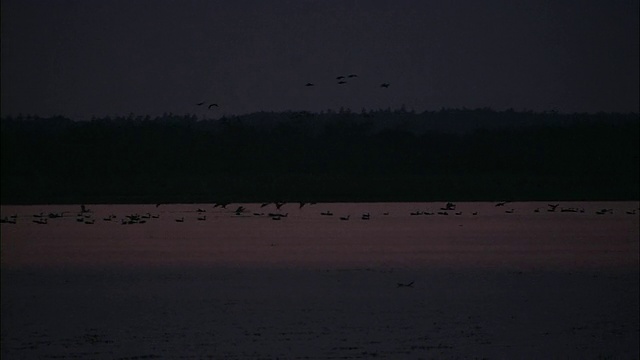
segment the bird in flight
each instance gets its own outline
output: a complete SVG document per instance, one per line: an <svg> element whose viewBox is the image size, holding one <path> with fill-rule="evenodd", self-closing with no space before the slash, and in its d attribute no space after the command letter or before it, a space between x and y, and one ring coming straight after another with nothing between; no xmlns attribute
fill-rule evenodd
<svg viewBox="0 0 640 360"><path fill-rule="evenodd" d="M218 107L220 106L216 103L213 103L209 105L208 108L209 109L211 109L213 107Z"/></svg>
<svg viewBox="0 0 640 360"><path fill-rule="evenodd" d="M354 78L359 76L356 74L350 74L349 73L348 78Z"/></svg>
<svg viewBox="0 0 640 360"><path fill-rule="evenodd" d="M391 85L388 83L383 83L379 86L382 87L387 88Z"/></svg>
<svg viewBox="0 0 640 360"><path fill-rule="evenodd" d="M336 77L336 80L340 80L345 78L345 76L340 76Z"/></svg>
<svg viewBox="0 0 640 360"><path fill-rule="evenodd" d="M200 102L195 105L200 106L204 104L204 102Z"/></svg>
<svg viewBox="0 0 640 360"><path fill-rule="evenodd" d="M343 81L339 81L338 84L343 85L341 84L345 84L348 82L341 80Z"/></svg>
<svg viewBox="0 0 640 360"><path fill-rule="evenodd" d="M309 87L310 86L315 86L315 84L308 82L310 83L306 83L305 86Z"/></svg>

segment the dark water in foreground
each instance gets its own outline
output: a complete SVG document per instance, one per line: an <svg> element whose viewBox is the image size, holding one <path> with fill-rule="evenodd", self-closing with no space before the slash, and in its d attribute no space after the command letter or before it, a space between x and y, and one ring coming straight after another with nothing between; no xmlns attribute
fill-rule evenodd
<svg viewBox="0 0 640 360"><path fill-rule="evenodd" d="M81 206L2 206L2 218L16 215L16 224L2 223L2 314L1 354L3 359L148 359L152 358L271 359L408 359L429 358L454 359L638 359L640 332L638 259L639 221L636 202L558 204L556 212L548 212L548 203L460 203L446 215L437 215L444 203L406 203L285 205L278 211L274 205L234 204L223 210L207 204L160 206L147 205L87 206L92 212L78 215ZM37 224L39 213L63 213L64 217L48 219L47 224ZM138 213L140 223L122 225L122 219ZM288 215L272 221L271 212ZM248 209L236 216L237 206ZM436 215L411 215L432 211Z"/></svg>

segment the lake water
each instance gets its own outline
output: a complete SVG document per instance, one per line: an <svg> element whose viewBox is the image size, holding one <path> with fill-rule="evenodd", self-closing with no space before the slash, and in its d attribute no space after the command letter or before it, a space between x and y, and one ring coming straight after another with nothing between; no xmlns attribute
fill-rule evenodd
<svg viewBox="0 0 640 360"><path fill-rule="evenodd" d="M30 206L1 206L2 218L16 216L16 224L2 223L2 267L47 266L199 266L342 268L386 267L391 268L459 268L637 268L639 259L639 202L561 202L552 213L550 205L558 202L516 202L498 206L494 203L456 203L455 209L442 216L446 203L320 203L301 207L296 203L285 204L278 211L274 204L231 204L225 209L208 204L136 205L86 205L89 211L80 215L80 205ZM62 213L61 218L49 218L46 225L37 224L36 214ZM145 223L123 225L122 221L136 213ZM269 215L275 212L287 216L275 221ZM234 211L241 205L246 209L238 216ZM370 215L369 221L361 218L366 212Z"/></svg>
<svg viewBox="0 0 640 360"><path fill-rule="evenodd" d="M438 215L445 203L326 203L311 205L286 204L278 211L274 205L232 204L225 210L210 204L156 205L86 205L92 211L79 215L80 206L2 206L2 218L16 219L16 224L2 223L2 321L1 358L47 358L134 359L153 358L270 359L398 359L402 358L489 359L638 359L640 326L638 277L639 239L638 202L561 202L553 213L547 203L524 203L459 203L445 215ZM35 215L64 212L63 216L38 225ZM122 224L122 219L135 214L146 223ZM274 221L268 214L277 212L288 215ZM236 216L238 205L248 210ZM410 215L431 211L436 215Z"/></svg>

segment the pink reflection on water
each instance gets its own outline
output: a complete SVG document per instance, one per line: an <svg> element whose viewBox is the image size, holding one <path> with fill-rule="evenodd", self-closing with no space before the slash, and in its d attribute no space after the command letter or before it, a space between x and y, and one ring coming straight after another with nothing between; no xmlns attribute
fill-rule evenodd
<svg viewBox="0 0 640 360"><path fill-rule="evenodd" d="M80 205L40 206L2 206L2 218L17 214L17 224L2 224L2 267L40 266L268 266L295 267L364 267L543 268L639 268L639 215L626 214L638 208L638 202L562 202L555 212L550 212L546 201L497 205L493 203L460 203L446 215L438 215L445 203L321 203L300 208L298 204L286 204L278 211L273 204L263 207L259 204L230 204L225 210L209 204L151 205L86 205L92 212L79 215ZM49 219L47 226L35 224L33 214L63 213L64 217ZM122 225L127 215L138 215L145 223ZM287 214L278 221L271 220L270 213ZM597 215L600 209L614 209L612 214ZM241 205L247 210L237 216L233 211ZM79 222L81 217L95 220L94 224ZM364 213L370 213L370 220L361 220ZM579 210L575 212L560 212L561 208ZM411 215L411 213L434 213L434 215ZM328 210L333 216L320 215ZM349 215L348 222L338 219Z"/></svg>

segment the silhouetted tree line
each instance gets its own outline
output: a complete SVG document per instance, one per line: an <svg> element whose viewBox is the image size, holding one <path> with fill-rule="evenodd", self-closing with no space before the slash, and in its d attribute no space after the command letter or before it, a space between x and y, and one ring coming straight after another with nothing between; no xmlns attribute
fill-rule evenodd
<svg viewBox="0 0 640 360"><path fill-rule="evenodd" d="M195 115L177 116L169 113L155 118L136 116L95 118L90 121L75 121L62 117L43 118L28 116L1 119L1 203L106 203L251 201L393 201L496 200L570 200L639 199L639 114L571 114L506 111L454 109L417 113L403 109L354 112L342 109L318 113L300 112L264 112L199 121Z"/></svg>

